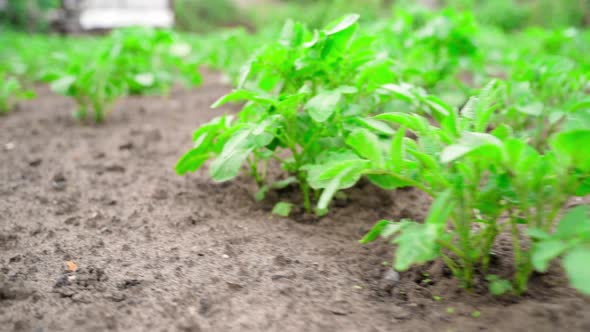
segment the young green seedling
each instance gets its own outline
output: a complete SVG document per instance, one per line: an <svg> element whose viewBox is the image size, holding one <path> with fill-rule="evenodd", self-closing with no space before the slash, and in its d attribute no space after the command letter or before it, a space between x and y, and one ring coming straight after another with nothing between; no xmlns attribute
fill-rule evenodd
<svg viewBox="0 0 590 332"><path fill-rule="evenodd" d="M19 81L13 77L6 77L4 73L0 73L0 114L5 114L11 112L16 106L19 101L26 99L30 99L34 97L34 93L23 88Z"/></svg>

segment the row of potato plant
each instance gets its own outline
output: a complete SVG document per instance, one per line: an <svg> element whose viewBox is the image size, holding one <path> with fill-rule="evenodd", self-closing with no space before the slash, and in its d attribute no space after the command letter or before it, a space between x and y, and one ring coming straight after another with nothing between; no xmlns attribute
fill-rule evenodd
<svg viewBox="0 0 590 332"><path fill-rule="evenodd" d="M114 31L100 42L94 49L73 48L53 53L53 67L45 72L43 79L50 82L52 89L56 92L74 99L78 107L74 114L79 120L87 120L91 113L95 122L99 123L103 121L117 99L127 95L166 94L174 83L179 80L190 85L199 85L201 80L197 64L188 57L191 53L191 47L172 31L143 28L129 28Z"/></svg>
<svg viewBox="0 0 590 332"><path fill-rule="evenodd" d="M403 187L416 187L434 199L429 214L423 223L407 220L378 222L361 242L369 242L381 236L387 238L396 246L394 266L399 271L440 258L466 288L471 289L482 276L488 279L491 292L523 294L533 270L544 272L552 259L560 257L573 287L590 294L590 269L585 262L590 261L590 217L587 205L566 209L572 198L588 195L590 191L590 154L582 149L590 144L590 113L586 69L563 54L539 58L535 61L508 61L514 68L503 67L508 73L508 80L493 80L460 108L452 106L430 93L437 84L456 74L462 61L471 58L476 68L486 56L473 57L476 45L470 42L470 29L459 23L469 19L444 13L415 25L407 14L385 27L377 27L374 33L361 33L357 23L358 15L348 15L320 30L309 30L299 23L287 22L278 41L259 49L241 70L236 89L216 102L214 108L229 102L245 102L242 110L234 117L227 115L201 126L193 135L194 146L176 164L178 174L197 171L210 159L209 173L215 181L226 181L236 178L244 166L259 186L255 199L262 200L268 191L296 184L300 188L304 211L324 215L337 192L354 186L362 177L387 191ZM510 281L489 273L494 243L505 232L513 239L514 273ZM294 202L279 202L272 212L285 216L290 214ZM268 163L278 163L285 173L277 179L268 175ZM404 45L422 48L418 55L402 58ZM418 62L408 63L417 57L431 68L425 71ZM447 33L437 34L441 27Z"/></svg>
<svg viewBox="0 0 590 332"><path fill-rule="evenodd" d="M4 114L13 109L18 101L33 97L31 91L37 83L49 83L55 92L74 99L77 105L74 116L82 121L92 116L95 122L102 122L117 100L123 96L153 94L166 95L176 81L188 86L198 86L201 82L200 65L221 71L233 81L237 80L241 66L259 43L267 38L266 33L248 34L244 29L236 29L200 36L179 33L164 29L136 28L117 29L104 36L71 36L65 37L32 35L16 32L10 32L0 35L0 43L7 47L0 48L0 74L4 79L0 81L0 108Z"/></svg>
<svg viewBox="0 0 590 332"><path fill-rule="evenodd" d="M96 123L103 121L117 99L129 95L166 94L176 81L195 86L200 84L201 78L198 69L200 59L195 57L190 45L180 36L172 31L144 28L128 28L114 31L105 37L97 38L81 37L71 38L28 36L13 32L1 37L0 41L6 44L6 48L0 49L0 112L7 113L13 109L18 101L34 96L30 91L37 82L47 82L55 92L72 98L76 103L75 117L85 122L91 115Z"/></svg>
<svg viewBox="0 0 590 332"><path fill-rule="evenodd" d="M95 122L102 122L117 100L123 96L153 94L166 95L176 81L188 86L198 86L202 80L198 66L204 66L221 71L235 81L242 64L258 43L267 37L263 34L250 35L243 28L204 35L189 35L162 29L138 28L117 29L104 36L76 36L32 35L9 31L0 35L0 42L4 47L0 48L0 113L9 113L20 100L31 98L35 84L49 83L55 92L74 99L77 105L74 116L83 121L92 116Z"/></svg>

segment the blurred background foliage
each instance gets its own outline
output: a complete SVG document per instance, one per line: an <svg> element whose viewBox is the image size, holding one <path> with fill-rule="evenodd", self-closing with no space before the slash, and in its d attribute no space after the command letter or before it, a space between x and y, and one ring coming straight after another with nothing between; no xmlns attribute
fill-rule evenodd
<svg viewBox="0 0 590 332"><path fill-rule="evenodd" d="M174 2L176 21L176 27L182 31L197 32L206 32L221 27L231 27L245 25L249 25L249 20L240 13L240 10L233 0L216 0L212 1L204 0L175 0Z"/></svg>
<svg viewBox="0 0 590 332"><path fill-rule="evenodd" d="M538 26L552 28L575 26L586 26L590 24L590 0L173 0L177 27L182 31L197 32L207 32L218 28L243 26L250 30L280 26L288 18L305 22L311 27L318 27L343 14L353 12L361 14L362 20L371 21L379 17L391 15L391 8L397 6L411 7L419 5L434 7L446 7L472 11L479 22L495 26L507 31L519 30L529 26ZM59 7L62 1L58 0L4 0L4 9L0 11L0 22L28 31L47 31L50 27L50 21L57 16L55 9Z"/></svg>
<svg viewBox="0 0 590 332"><path fill-rule="evenodd" d="M514 30L521 29L527 26L540 26L550 28L556 28L568 26L580 26L590 24L590 0L446 0L446 5L462 10L471 10L479 21L486 24L495 25L506 30Z"/></svg>
<svg viewBox="0 0 590 332"><path fill-rule="evenodd" d="M0 8L0 22L11 26L17 28L29 31L48 31L50 27L49 23L51 19L51 12L60 6L61 0L4 0L4 8Z"/></svg>

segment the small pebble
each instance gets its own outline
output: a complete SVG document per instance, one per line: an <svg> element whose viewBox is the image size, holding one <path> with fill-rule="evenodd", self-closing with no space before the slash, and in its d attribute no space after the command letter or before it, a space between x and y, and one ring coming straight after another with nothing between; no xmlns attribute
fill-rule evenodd
<svg viewBox="0 0 590 332"><path fill-rule="evenodd" d="M398 272L392 269L387 269L384 274L383 279L388 282L399 282L400 278L400 276Z"/></svg>

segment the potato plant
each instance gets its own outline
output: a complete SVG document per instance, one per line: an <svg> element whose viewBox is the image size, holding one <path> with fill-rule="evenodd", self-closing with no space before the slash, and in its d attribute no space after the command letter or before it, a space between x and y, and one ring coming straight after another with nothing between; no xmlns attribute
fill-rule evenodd
<svg viewBox="0 0 590 332"><path fill-rule="evenodd" d="M0 72L0 114L5 114L11 112L15 107L20 100L29 99L34 97L34 93L24 88L21 84L16 78L7 76L6 74Z"/></svg>
<svg viewBox="0 0 590 332"><path fill-rule="evenodd" d="M201 79L196 62L186 61L185 57L191 52L190 46L182 42L170 31L139 28L115 30L102 44L98 51L82 52L78 50L57 54L59 66L52 72L46 75L54 91L73 98L79 106L75 113L76 118L85 121L91 112L96 123L101 123L117 99L126 95L133 94L166 93L176 80L183 80L192 85L200 84Z"/></svg>
<svg viewBox="0 0 590 332"><path fill-rule="evenodd" d="M373 148L366 145L350 145L367 157L367 150L379 151L370 161L372 166L364 170L363 174L377 174L398 187L414 186L433 197L434 202L424 223L403 220L398 222L380 221L361 242L369 242L381 235L397 246L394 265L397 270L406 270L413 265L440 258L467 289L474 287L477 273L485 276L489 273L493 244L500 233L508 231L513 241L514 273L511 283L489 274L491 292L499 294L508 291L520 294L526 291L528 281L534 269L544 271L550 259L570 250L575 252L572 260L590 256L586 233L588 225L587 209L579 208L569 214L558 223L556 232L552 233L558 216L566 210L567 204L572 197L590 194L590 154L578 151L578 147L590 144L590 126L578 123L578 128L565 129L560 126L551 131L544 131L545 144L538 144L536 127L527 135L525 130L516 133L509 125L490 123L497 106L495 96L499 95L500 85L491 82L459 112L439 101L435 104L426 103L428 116L396 112L379 114L375 118L394 125L397 131L386 150L373 133ZM589 269L565 264L574 286L586 292L583 282L589 282ZM578 110L562 114L564 124L581 116L588 118L588 113ZM552 112L539 114L543 124L549 123ZM380 159L389 161L381 167L374 167ZM413 132L417 139L406 137L407 130Z"/></svg>
<svg viewBox="0 0 590 332"><path fill-rule="evenodd" d="M358 15L348 15L320 30L310 31L298 23L288 22L283 29L280 40L258 50L242 71L237 89L220 99L213 107L236 101L247 102L236 119L225 117L213 121L199 128L193 136L194 147L181 158L176 166L176 171L180 174L198 170L208 159L214 159L210 167L211 177L217 181L227 181L237 177L244 163L259 186L258 199L262 199L267 190L297 183L301 191L305 212L312 212L315 204L317 214L324 214L336 190L352 186L361 175L352 172L336 187L327 180L325 173L338 172L343 163L354 169L360 167L353 154L345 149L347 136L360 129L372 128L390 133L392 129L368 117L391 99L383 85L394 81L395 77L389 68L391 61L375 45L375 36L356 34ZM279 183L269 183L266 170L270 161L277 161L287 174ZM283 215L288 214L287 202L280 202L276 211Z"/></svg>
<svg viewBox="0 0 590 332"><path fill-rule="evenodd" d="M395 11L393 19L388 21L377 29L377 33L383 36L379 40L394 61L395 72L403 81L432 89L444 82L461 88L463 83L455 79L456 74L470 62L477 62L479 51L475 41L477 29L473 16L468 12L460 13L451 10L447 10L440 13L433 13L429 11L408 11L400 9Z"/></svg>
<svg viewBox="0 0 590 332"><path fill-rule="evenodd" d="M70 54L63 55L63 59L66 65L57 72L50 74L51 86L52 90L60 94L73 98L77 104L77 108L73 115L80 121L86 121L91 113L95 122L99 123L103 122L113 103L119 98L127 94L128 87L125 80L120 80L117 76L117 69L113 61L119 54L119 50L109 48L102 51L98 54L87 57Z"/></svg>

